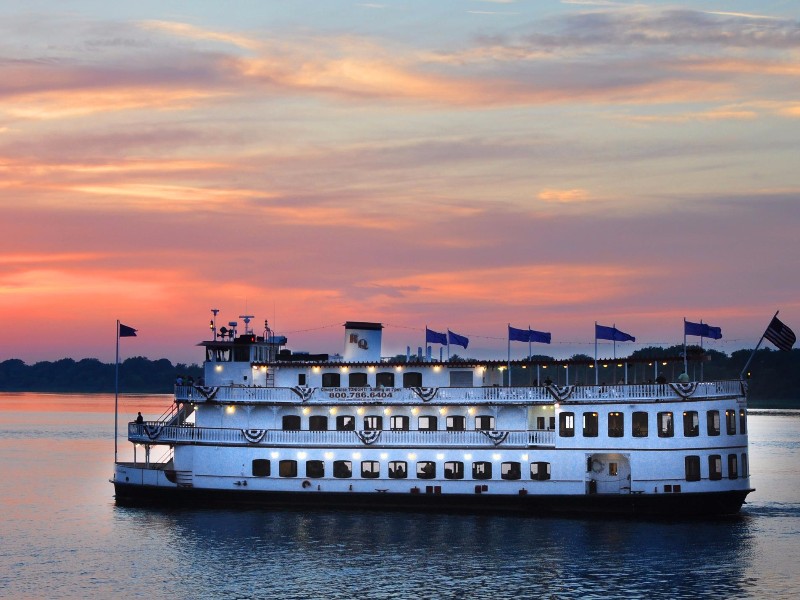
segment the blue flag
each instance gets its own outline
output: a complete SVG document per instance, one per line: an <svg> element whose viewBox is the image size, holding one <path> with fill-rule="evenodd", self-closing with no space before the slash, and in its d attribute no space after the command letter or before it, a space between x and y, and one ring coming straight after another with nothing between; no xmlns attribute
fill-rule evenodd
<svg viewBox="0 0 800 600"><path fill-rule="evenodd" d="M542 332L528 329L528 330L519 329L509 326L509 332L508 333L510 341L531 342L536 342L550 344L551 342L551 334L548 332Z"/></svg>
<svg viewBox="0 0 800 600"><path fill-rule="evenodd" d="M717 327L713 327L707 324L685 321L685 335L690 335L715 339L721 339L722 337L721 328Z"/></svg>
<svg viewBox="0 0 800 600"><path fill-rule="evenodd" d="M452 332L448 328L448 343L450 344L457 345L461 346L466 349L468 345L469 341L467 337L463 336L457 334Z"/></svg>
<svg viewBox="0 0 800 600"><path fill-rule="evenodd" d="M598 325L596 323L596 333L595 335L596 339L602 339L616 341L630 341L635 342L635 337L619 330L615 327L610 327Z"/></svg>
<svg viewBox="0 0 800 600"><path fill-rule="evenodd" d="M119 337L136 337L136 332L137 330L133 328L120 323L119 326Z"/></svg>
<svg viewBox="0 0 800 600"><path fill-rule="evenodd" d="M443 333L438 332L431 330L426 327L426 343L436 343L440 344L447 345L447 336Z"/></svg>

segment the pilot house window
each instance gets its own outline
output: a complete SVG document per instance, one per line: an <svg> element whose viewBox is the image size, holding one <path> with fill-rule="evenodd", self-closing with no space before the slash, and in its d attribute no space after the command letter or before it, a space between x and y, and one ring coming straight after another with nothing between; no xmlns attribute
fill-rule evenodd
<svg viewBox="0 0 800 600"><path fill-rule="evenodd" d="M407 372L403 374L403 388L422 387L422 374L419 372Z"/></svg>
<svg viewBox="0 0 800 600"><path fill-rule="evenodd" d="M327 388L340 387L340 373L322 373L322 387Z"/></svg>
<svg viewBox="0 0 800 600"><path fill-rule="evenodd" d="M348 383L349 387L353 388L362 387L367 387L368 384L367 379L367 373L361 373L355 372L349 374L349 379Z"/></svg>

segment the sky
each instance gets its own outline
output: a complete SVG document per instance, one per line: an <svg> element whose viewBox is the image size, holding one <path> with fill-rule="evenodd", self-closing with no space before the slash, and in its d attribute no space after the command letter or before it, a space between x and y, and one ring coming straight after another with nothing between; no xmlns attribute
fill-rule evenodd
<svg viewBox="0 0 800 600"><path fill-rule="evenodd" d="M722 327L723 339L703 344L724 353L754 346L774 313L800 334L800 3L786 0L700 0L685 2L587 0L285 1L30 1L0 2L0 360L114 359L116 320L138 329L138 337L122 339L122 354L200 363L212 308L219 308L218 326L250 313L260 334L264 319L298 351L341 352L345 320L382 322L385 356L423 345L425 327L469 336L470 348L450 350L474 358L505 357L507 325L551 332L553 343L533 351L561 358L594 352L594 322L636 335L636 343L617 344L618 355L646 346L683 343L683 318ZM515 343L511 356L526 356L528 345ZM598 353L609 357L613 347L604 341Z"/></svg>

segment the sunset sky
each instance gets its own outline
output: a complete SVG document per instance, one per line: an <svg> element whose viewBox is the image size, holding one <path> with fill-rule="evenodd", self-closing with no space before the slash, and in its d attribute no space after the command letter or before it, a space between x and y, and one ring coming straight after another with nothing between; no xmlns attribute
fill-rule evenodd
<svg viewBox="0 0 800 600"><path fill-rule="evenodd" d="M721 326L724 338L704 345L726 352L754 345L775 312L800 334L800 4L795 0L700 0L689 2L579 0L275 1L30 1L0 3L0 359L114 358L115 319L140 330L138 338L123 340L123 354L199 363L198 342L207 337L211 308L220 308L219 324L253 313L259 333L266 317L297 351L340 352L346 319L383 322L385 355L422 345L425 326L470 337L469 357L506 356L506 324L552 332L553 344L534 349L561 358L594 351L594 321L634 334L637 343L618 344L618 352L683 342L682 318ZM514 356L525 355L528 345L515 344Z"/></svg>

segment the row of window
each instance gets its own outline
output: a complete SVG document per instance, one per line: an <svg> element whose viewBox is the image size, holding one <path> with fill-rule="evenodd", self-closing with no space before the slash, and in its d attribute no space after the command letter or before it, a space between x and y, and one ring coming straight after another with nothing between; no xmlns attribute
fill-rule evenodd
<svg viewBox="0 0 800 600"><path fill-rule="evenodd" d="M727 475L729 479L737 479L739 476L744 477L748 477L748 472L747 453L741 453L741 474L739 471L739 463L737 454L727 454ZM701 480L701 461L700 456L695 455L685 456L685 472L687 481L697 481ZM708 455L708 466L709 480L720 480L723 478L722 463L722 455Z"/></svg>
<svg viewBox="0 0 800 600"><path fill-rule="evenodd" d="M443 464L443 479L458 480L465 478L465 464L460 461L448 461ZM471 474L473 480L484 480L491 479L493 475L493 463L486 461L479 461L471 463ZM500 478L506 480L518 480L522 478L522 463L512 461L500 463ZM409 477L409 464L405 461L389 461L387 465L387 477L394 479L405 479ZM433 479L437 477L437 463L433 461L419 461L414 465L417 479ZM550 462L530 462L530 479L537 481L550 480ZM336 478L353 478L353 462L348 460L337 460L332 462L332 476ZM307 460L305 464L305 478L321 478L326 476L326 463L321 460ZM380 478L381 474L381 465L379 461L365 460L360 463L360 477L368 479ZM298 460L278 460L278 476L287 478L298 477ZM258 477L269 477L271 473L271 461L267 459L253 459L252 464L252 475Z"/></svg>
<svg viewBox="0 0 800 600"><path fill-rule="evenodd" d="M453 415L445 417L444 422L447 431L466 431L466 416ZM308 426L310 431L327 431L329 427L329 418L324 415L313 415L308 418ZM439 419L435 416L419 416L417 420L417 429L421 431L437 431L439 427ZM352 415L340 415L335 418L335 429L341 431L351 431L356 429L356 418ZM363 419L363 430L382 430L384 423L383 415L365 415ZM405 415L395 415L388 419L390 430L410 430L410 417ZM488 415L481 415L474 418L475 430L485 430L490 431L495 429L495 417ZM283 415L282 420L282 429L286 431L296 431L301 429L301 417L297 415ZM551 428L555 427L555 419L553 416L550 421ZM541 422L544 429L544 418Z"/></svg>
<svg viewBox="0 0 800 600"><path fill-rule="evenodd" d="M649 412L638 411L631 414L631 433L633 437L649 437ZM656 428L658 437L674 437L674 412L664 411L656 414ZM684 437L695 437L700 435L700 416L698 411L682 411L683 433ZM608 412L607 417L608 437L623 437L625 433L625 415L621 412ZM584 437L597 437L599 433L599 416L597 412L583 412L582 431ZM575 437L575 412L562 412L559 416L559 436L564 437ZM708 410L706 414L706 433L710 436L720 436L720 410ZM725 410L726 434L737 435L737 425L736 410ZM746 410L739 410L739 433L746 434Z"/></svg>

